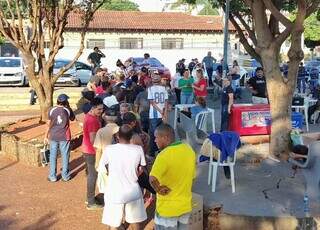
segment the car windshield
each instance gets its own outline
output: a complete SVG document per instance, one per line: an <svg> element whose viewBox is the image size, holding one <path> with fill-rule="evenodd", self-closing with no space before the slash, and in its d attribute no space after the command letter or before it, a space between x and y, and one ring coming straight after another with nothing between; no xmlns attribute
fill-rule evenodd
<svg viewBox="0 0 320 230"><path fill-rule="evenodd" d="M158 60L155 58L150 58L149 57L148 62L151 66L152 67L161 67L162 65L159 60ZM143 65L144 58L135 58L133 59L136 64L139 65Z"/></svg>
<svg viewBox="0 0 320 230"><path fill-rule="evenodd" d="M0 67L20 67L21 65L21 60L19 59L0 59Z"/></svg>
<svg viewBox="0 0 320 230"><path fill-rule="evenodd" d="M65 61L57 60L56 62L55 60L54 67L55 69L59 69L67 65L68 63L69 65L69 61Z"/></svg>

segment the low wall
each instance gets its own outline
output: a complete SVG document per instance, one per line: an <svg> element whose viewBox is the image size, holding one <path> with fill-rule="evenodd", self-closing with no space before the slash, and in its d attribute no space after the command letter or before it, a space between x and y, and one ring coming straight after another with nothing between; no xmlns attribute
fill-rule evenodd
<svg viewBox="0 0 320 230"><path fill-rule="evenodd" d="M27 165L36 166L41 166L40 157L40 149L42 148L42 144L30 141L28 142L23 142L17 139L15 135L8 133L4 132L2 133L1 134L1 150L4 154L6 156L13 160L20 161L27 164Z"/></svg>
<svg viewBox="0 0 320 230"><path fill-rule="evenodd" d="M14 123L10 123L4 125L0 127L0 150L3 154L5 156L15 161L19 161L27 165L34 166L41 166L40 150L43 148L43 143L36 139L24 141L20 140L17 136L7 131L7 128ZM82 133L78 133L73 135L71 141L71 151L77 148L81 145L82 141ZM34 118L29 118L30 120Z"/></svg>

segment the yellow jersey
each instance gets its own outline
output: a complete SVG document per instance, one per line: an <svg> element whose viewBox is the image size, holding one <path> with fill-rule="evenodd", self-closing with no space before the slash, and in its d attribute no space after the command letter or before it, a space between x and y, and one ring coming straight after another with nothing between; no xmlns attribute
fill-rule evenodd
<svg viewBox="0 0 320 230"><path fill-rule="evenodd" d="M180 142L175 142L161 151L154 162L150 175L157 178L161 185L165 185L171 190L168 195L164 196L157 194L156 211L161 217L177 217L192 211L192 186L196 173L196 155L192 148L187 144Z"/></svg>

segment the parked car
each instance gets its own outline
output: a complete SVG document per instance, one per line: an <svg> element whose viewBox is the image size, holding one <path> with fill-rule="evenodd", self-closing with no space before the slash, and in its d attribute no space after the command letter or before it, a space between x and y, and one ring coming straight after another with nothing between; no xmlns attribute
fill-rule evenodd
<svg viewBox="0 0 320 230"><path fill-rule="evenodd" d="M24 64L22 58L18 57L0 57L0 85L3 86L24 86L28 84L28 82L24 69Z"/></svg>
<svg viewBox="0 0 320 230"><path fill-rule="evenodd" d="M133 61L135 64L135 69L138 70L142 68L144 66L148 68L150 72L151 71L158 71L159 75L160 73L161 78L164 78L169 80L171 79L171 75L170 70L166 67L157 59L153 57L151 57L149 58L147 63L145 62L143 57L132 57Z"/></svg>
<svg viewBox="0 0 320 230"><path fill-rule="evenodd" d="M92 74L91 67L88 65L78 61L75 64L60 77L58 79L56 83L56 85L72 86L80 86L83 84L87 84L90 79ZM61 68L65 66L71 62L71 60L59 59L58 58L55 62L54 66L53 73L57 73Z"/></svg>

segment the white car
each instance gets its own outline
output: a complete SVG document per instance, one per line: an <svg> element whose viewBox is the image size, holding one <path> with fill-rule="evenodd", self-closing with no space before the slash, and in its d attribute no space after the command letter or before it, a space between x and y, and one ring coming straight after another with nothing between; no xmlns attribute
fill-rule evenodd
<svg viewBox="0 0 320 230"><path fill-rule="evenodd" d="M0 57L0 85L3 86L24 86L28 84L28 80L25 73L24 68L24 64L22 58L18 57Z"/></svg>
<svg viewBox="0 0 320 230"><path fill-rule="evenodd" d="M92 71L90 66L81 62L77 62L60 77L58 79L56 83L56 85L72 86L80 86L83 84L87 84L90 79L92 75ZM61 68L65 66L71 62L71 60L59 59L58 58L55 62L54 66L53 73L57 73Z"/></svg>

